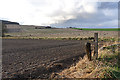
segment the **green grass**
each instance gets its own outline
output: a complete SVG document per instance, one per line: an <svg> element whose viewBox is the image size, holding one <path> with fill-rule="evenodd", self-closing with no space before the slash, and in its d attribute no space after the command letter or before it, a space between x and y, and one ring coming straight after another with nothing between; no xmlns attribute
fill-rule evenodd
<svg viewBox="0 0 120 80"><path fill-rule="evenodd" d="M120 39L120 38L100 38L97 40L102 41L110 41L114 42L115 41L119 41Z"/></svg>
<svg viewBox="0 0 120 80"><path fill-rule="evenodd" d="M104 65L102 65L106 67L103 71L105 72L103 76L102 74L102 79L103 77L106 78L120 78L120 68L118 63L117 65L118 60L118 56L119 52L117 50L118 47L116 46L112 46L114 45L110 46L106 47L105 51L106 49L105 53L102 53L100 58L98 60L103 62ZM112 47L115 47L116 50L114 51L116 52L111 54L111 52L106 52L106 51L111 49L112 52Z"/></svg>
<svg viewBox="0 0 120 80"><path fill-rule="evenodd" d="M120 28L71 28L74 29L82 30L91 31L120 31Z"/></svg>

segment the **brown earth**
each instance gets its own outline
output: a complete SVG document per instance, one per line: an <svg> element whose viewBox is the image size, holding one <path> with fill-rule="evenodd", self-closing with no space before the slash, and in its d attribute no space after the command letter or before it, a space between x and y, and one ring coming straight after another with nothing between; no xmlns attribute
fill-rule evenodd
<svg viewBox="0 0 120 80"><path fill-rule="evenodd" d="M75 64L79 59L79 58L84 56L85 54L85 49L84 51L85 45L84 47L86 41L80 40L82 41L72 40L31 40L19 39L15 40L9 39L4 40L6 39L3 40L2 57L2 73L3 73L2 77L5 78L49 78L53 72L58 72Z"/></svg>

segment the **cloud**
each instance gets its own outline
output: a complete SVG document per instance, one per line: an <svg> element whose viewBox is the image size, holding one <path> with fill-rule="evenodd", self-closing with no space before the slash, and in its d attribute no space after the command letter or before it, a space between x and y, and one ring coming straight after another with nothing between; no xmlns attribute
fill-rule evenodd
<svg viewBox="0 0 120 80"><path fill-rule="evenodd" d="M33 7L29 4L28 3L26 0L0 0L0 11L1 9L0 13L0 17L4 19L4 18L9 20L14 21L22 22L22 21L26 22L26 21L30 19L28 18L32 16L30 16L32 13Z"/></svg>
<svg viewBox="0 0 120 80"><path fill-rule="evenodd" d="M106 24L105 23L113 21L114 22L117 18L117 8L111 6L115 6L117 4L115 3L100 3L96 2L98 0L94 0L95 2L91 2L88 0L0 0L0 11L1 9L0 15L0 19L7 19L7 20L20 22L21 24L38 25L50 25L58 27L64 26L62 27L73 26L77 26L81 25L86 26L109 26ZM112 8L112 9L110 8L108 7L113 7ZM112 23L111 26L113 26Z"/></svg>
<svg viewBox="0 0 120 80"><path fill-rule="evenodd" d="M97 7L100 9L107 9L105 8L110 9L114 9L118 8L118 2L98 2L99 6Z"/></svg>
<svg viewBox="0 0 120 80"><path fill-rule="evenodd" d="M94 3L92 3L88 2L90 3L83 1L85 0L78 1L80 0L42 0L44 1L35 0L35 2L33 0L31 1L31 5L33 5L34 6L36 10L35 9L36 14L35 14L34 18L39 18L40 23L44 25L49 25L51 24L63 22L70 19L75 19L77 16L78 15L82 13L89 13L91 14L95 12L96 10L96 6L98 6ZM38 5L41 4L43 5Z"/></svg>
<svg viewBox="0 0 120 80"><path fill-rule="evenodd" d="M107 28L112 28L110 27L117 28L118 26L118 9L117 8L115 9L111 9L105 8L107 9L101 9L97 10L97 12L93 14L86 13L78 15L76 19L71 19L66 21L62 23L54 24L52 24L52 26L63 27L61 26L66 27L71 27L69 26L73 27L88 28L104 28L102 27ZM86 16L87 14L87 18Z"/></svg>
<svg viewBox="0 0 120 80"><path fill-rule="evenodd" d="M26 24L30 24L43 25L49 25L55 23L59 23L59 22L71 19L75 19L80 13L94 13L96 11L96 7L95 3L85 2L84 0L78 1L80 0L2 0L0 4L0 9L2 12L1 14L0 12L1 17L8 18L9 20L18 21L23 21L25 25Z"/></svg>

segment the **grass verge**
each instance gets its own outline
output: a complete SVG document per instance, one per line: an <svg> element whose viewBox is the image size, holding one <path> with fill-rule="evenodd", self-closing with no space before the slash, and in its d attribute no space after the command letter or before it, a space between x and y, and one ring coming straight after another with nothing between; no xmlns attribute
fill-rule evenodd
<svg viewBox="0 0 120 80"><path fill-rule="evenodd" d="M89 38L84 37L86 38L74 37L2 37L2 39L47 39L60 40L93 40L95 38L92 37L87 37Z"/></svg>
<svg viewBox="0 0 120 80"><path fill-rule="evenodd" d="M47 39L60 40L89 40L94 41L94 37L14 37L10 36L12 37L0 37L0 38L5 39ZM116 41L120 41L120 38L99 38L98 41L110 41L115 42Z"/></svg>
<svg viewBox="0 0 120 80"><path fill-rule="evenodd" d="M85 57L79 61L75 66L71 66L70 68L66 69L59 73L55 73L57 74L56 78L120 78L120 68L118 62L118 53L119 55L118 47L120 47L120 45L118 45L118 43L114 45L112 44L114 43L110 43L113 45L111 45L107 46L109 45L103 46L105 47L101 50L99 50L99 56L97 60L92 59L92 61L89 61L87 58L87 56L83 56Z"/></svg>

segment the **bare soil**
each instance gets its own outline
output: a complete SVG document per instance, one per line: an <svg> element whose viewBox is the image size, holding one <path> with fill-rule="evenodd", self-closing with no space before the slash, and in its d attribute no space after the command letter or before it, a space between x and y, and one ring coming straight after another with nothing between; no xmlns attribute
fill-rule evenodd
<svg viewBox="0 0 120 80"><path fill-rule="evenodd" d="M58 72L75 64L79 59L79 58L84 56L85 54L85 49L84 51L85 45L84 47L86 41L68 40L39 40L15 39L5 39L3 40L2 57L2 77L5 78L50 78L51 74Z"/></svg>

